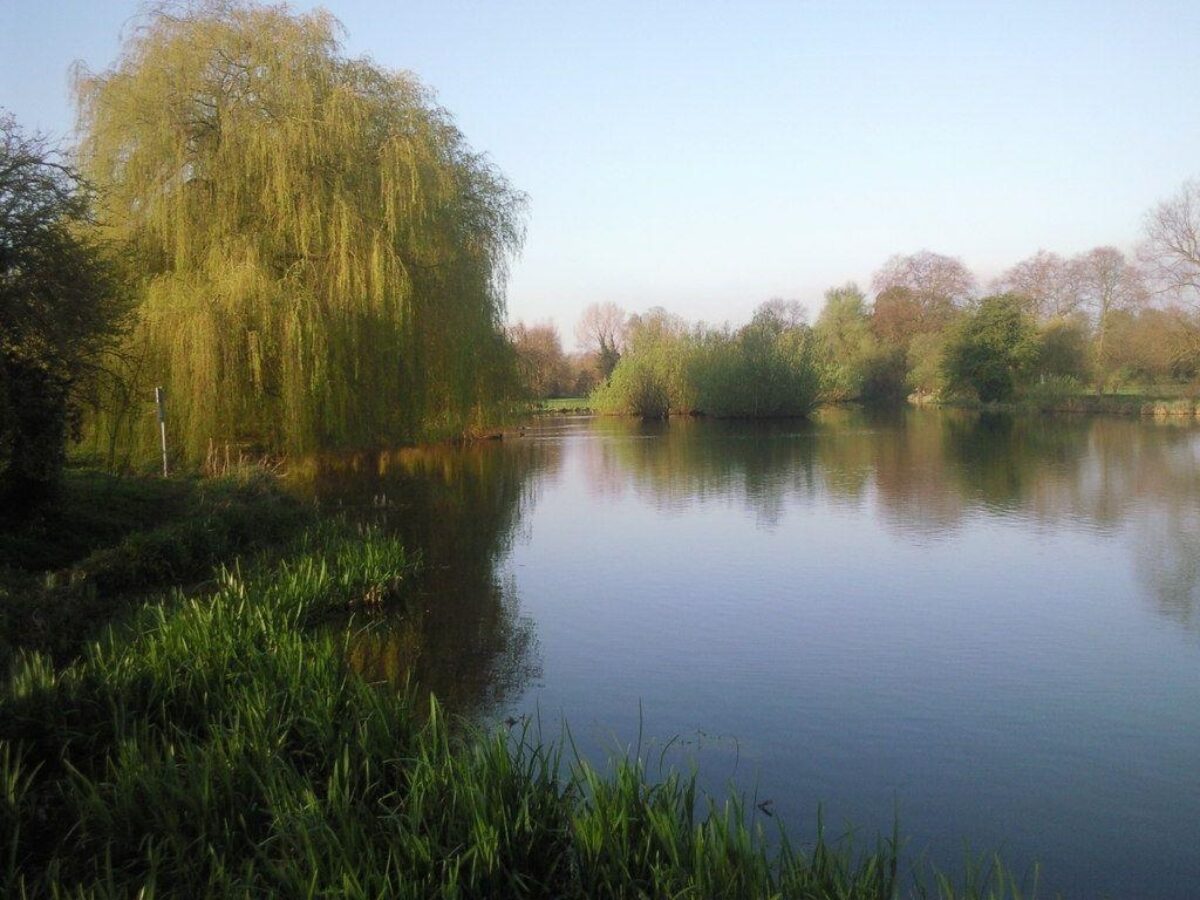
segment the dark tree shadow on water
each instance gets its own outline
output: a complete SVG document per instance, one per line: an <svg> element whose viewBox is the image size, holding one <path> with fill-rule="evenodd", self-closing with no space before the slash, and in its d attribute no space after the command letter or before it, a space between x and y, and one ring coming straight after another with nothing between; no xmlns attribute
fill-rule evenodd
<svg viewBox="0 0 1200 900"><path fill-rule="evenodd" d="M455 714L485 716L525 689L541 672L535 624L522 614L515 584L500 569L519 530L523 515L535 501L539 479L553 473L561 461L561 445L551 442L515 441L401 450L388 453L313 461L306 473L297 479L297 489L310 494L323 506L398 535L411 550L420 554L421 566L416 581L394 607L352 625L351 661L368 679L434 693Z"/></svg>

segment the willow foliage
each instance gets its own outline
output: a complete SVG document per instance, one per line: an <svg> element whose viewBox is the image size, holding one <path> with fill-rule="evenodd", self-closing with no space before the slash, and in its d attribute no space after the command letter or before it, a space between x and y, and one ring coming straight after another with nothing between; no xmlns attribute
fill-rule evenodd
<svg viewBox="0 0 1200 900"><path fill-rule="evenodd" d="M471 151L448 115L414 77L341 55L336 21L324 11L294 15L288 7L217 1L159 7L126 40L116 65L102 73L77 75L81 164L104 193L104 220L133 248L143 281L128 366L129 403L113 402L95 426L115 446L144 447L155 435L145 424L145 401L153 384L167 385L175 440L192 461L199 459L211 441L246 441L288 451L371 446L459 431L475 426L512 385L513 359L502 333L506 261L521 243L521 198L482 156Z"/></svg>

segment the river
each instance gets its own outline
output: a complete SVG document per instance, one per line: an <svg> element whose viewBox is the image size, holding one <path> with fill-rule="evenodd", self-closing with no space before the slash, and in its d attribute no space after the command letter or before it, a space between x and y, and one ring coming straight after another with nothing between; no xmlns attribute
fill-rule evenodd
<svg viewBox="0 0 1200 900"><path fill-rule="evenodd" d="M614 750L640 750L652 774L662 765L694 767L713 792L740 791L769 832L781 821L799 844L813 835L819 806L829 835L853 828L865 847L898 818L907 853L955 871L970 851L997 851L1020 874L1038 864L1041 895L1058 890L1070 897L1190 897L1200 883L1200 427L1114 418L1016 417L911 409L888 415L829 409L810 422L637 421L607 418L545 417L501 441L463 447L412 450L314 463L295 478L327 507L345 507L402 533L425 558L420 593L392 623L364 629L353 645L354 663L372 678L400 683L410 676L456 711L490 721L528 717L553 739L567 722L579 752L598 762Z"/></svg>

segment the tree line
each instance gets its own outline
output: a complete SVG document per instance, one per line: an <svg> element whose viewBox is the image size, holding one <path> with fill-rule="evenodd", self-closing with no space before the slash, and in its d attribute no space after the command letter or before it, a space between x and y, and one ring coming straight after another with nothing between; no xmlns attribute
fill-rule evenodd
<svg viewBox="0 0 1200 900"><path fill-rule="evenodd" d="M787 325L797 343L808 347L795 364L813 368L803 382L815 396L793 405L822 401L896 402L913 395L930 399L970 398L986 402L1025 399L1044 404L1075 394L1128 388L1179 389L1200 379L1200 181L1190 181L1146 214L1142 240L1133 256L1107 245L1068 258L1044 249L1010 267L984 288L960 259L928 251L888 259L872 277L869 295L852 282L826 291L824 306L812 328L793 312ZM697 384L684 390L681 372L696 362L723 332L730 339L741 332L688 323L659 309L630 317L612 303L589 306L575 333L585 352L571 364L590 373L600 387L593 400L600 408L633 413L657 405L636 399L656 392L675 413L697 410ZM540 355L534 357L520 340L515 346L526 373L566 365L556 331L540 325ZM533 391L552 389L553 380L535 377L526 381ZM736 414L753 415L760 407L749 401L736 405ZM777 313L787 304L772 300L754 318L773 308ZM758 369L759 378L777 378L768 367ZM707 405L729 410L730 405L709 400ZM758 389L778 388L777 383L764 381Z"/></svg>

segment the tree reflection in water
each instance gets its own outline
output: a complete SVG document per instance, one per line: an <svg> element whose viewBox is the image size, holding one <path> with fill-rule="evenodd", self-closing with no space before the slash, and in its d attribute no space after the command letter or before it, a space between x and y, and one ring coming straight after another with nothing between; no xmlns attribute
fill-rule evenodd
<svg viewBox="0 0 1200 900"><path fill-rule="evenodd" d="M891 413L833 408L814 420L761 423L673 419L669 423L607 418L534 423L525 437L460 447L441 447L314 460L295 474L295 485L327 506L398 533L423 555L423 574L404 607L354 634L351 658L369 678L400 684L411 677L419 689L432 690L457 712L486 713L514 697L541 675L535 624L521 615L516 584L503 565L527 512L549 479L578 478L582 506L632 495L668 515L684 515L707 505L736 503L753 511L757 528L775 530L788 515L810 514L817 499L871 514L906 541L940 542L977 517L1016 518L1029 528L1081 528L1117 538L1126 533L1135 572L1159 614L1200 635L1200 430L1131 419L984 415L959 411L905 410Z"/></svg>
<svg viewBox="0 0 1200 900"><path fill-rule="evenodd" d="M1017 517L1033 527L1079 527L1114 536L1129 528L1136 572L1155 598L1158 609L1172 620L1200 633L1200 431L1194 423L1081 416L1021 416L953 410L872 411L843 408L822 410L814 423L672 420L667 424L603 418L592 423L589 441L580 446L591 497L618 497L629 489L669 514L683 514L704 504L737 502L754 511L759 528L776 528L791 506L820 497L851 508L869 505L888 526L913 541L936 541L953 534L974 516Z"/></svg>
<svg viewBox="0 0 1200 900"><path fill-rule="evenodd" d="M547 441L481 442L463 447L443 446L308 460L292 477L295 487L329 509L398 534L423 560L417 582L399 606L357 628L351 640L351 662L370 679L400 686L410 681L418 691L433 691L448 708L465 715L485 715L522 690L541 674L535 625L521 613L514 581L499 570L528 506L535 502L539 482L560 465L561 447Z"/></svg>

